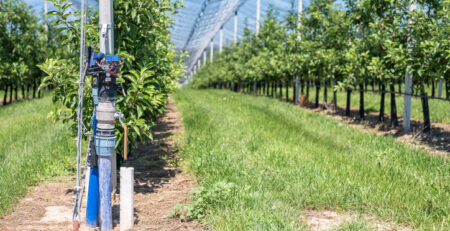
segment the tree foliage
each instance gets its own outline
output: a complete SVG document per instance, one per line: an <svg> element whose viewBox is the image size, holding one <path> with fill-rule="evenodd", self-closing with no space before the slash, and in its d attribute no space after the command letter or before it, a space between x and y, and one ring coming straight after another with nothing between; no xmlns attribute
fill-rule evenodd
<svg viewBox="0 0 450 231"><path fill-rule="evenodd" d="M168 94L176 88L178 77L183 73L181 63L177 61L175 51L171 49L170 34L168 30L172 22L172 16L181 5L179 1L135 0L120 0L114 2L115 53L119 54L124 61L120 74L117 81L121 89L117 93L116 106L125 116L125 122L129 128L129 140L134 147L139 141L151 136L150 128L158 115L164 111L164 106L168 99ZM71 3L65 0L51 0L57 10L48 14L56 16L56 22L60 47L58 52L39 67L47 74L41 87L49 85L55 87L54 101L61 106L51 114L55 118L68 122L77 121L76 108L78 87L75 83L78 79L80 23L79 11L73 13L70 9ZM86 44L90 44L98 53L98 13L90 8L88 15ZM93 113L93 103L90 84L85 84L84 94L84 124L88 126ZM116 135L118 139L117 146L123 146L123 130L117 123ZM91 79L87 76L86 83L90 83ZM73 124L73 130L77 129Z"/></svg>
<svg viewBox="0 0 450 231"><path fill-rule="evenodd" d="M449 0L419 0L417 10L409 11L409 1L401 0L345 0L345 7L339 6L333 0L312 0L300 18L300 28L294 27L296 18L293 8L281 23L273 15L273 9L270 10L258 35L249 32L237 43L215 58L215 62L204 67L194 77L193 86L198 88L215 86L220 83L246 81L259 81L265 84L275 81L291 81L296 77L300 77L302 82L316 82L317 87L332 82L335 90L347 89L349 98L351 90L357 86L362 90L367 83L379 83L381 87L380 120L383 120L384 102L384 93L389 91L393 94L394 85L403 81L405 72L412 72L416 92L421 90L424 105L428 103L424 84L443 78L450 82L449 69L449 36ZM360 117L364 118L363 93L361 99ZM395 96L390 106L395 108ZM390 86L392 90L384 90L384 86ZM319 93L317 90L316 101L317 106ZM424 114L428 113L424 106ZM298 39L297 32L302 38ZM232 58L237 54L237 58Z"/></svg>

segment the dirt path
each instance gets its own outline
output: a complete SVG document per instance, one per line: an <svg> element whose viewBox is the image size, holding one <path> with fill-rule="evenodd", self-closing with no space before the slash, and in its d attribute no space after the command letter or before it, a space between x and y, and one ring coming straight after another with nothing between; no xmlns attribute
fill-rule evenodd
<svg viewBox="0 0 450 231"><path fill-rule="evenodd" d="M193 222L182 222L178 219L170 219L167 214L172 210L175 203L187 204L191 197L188 192L196 187L188 175L182 173L182 169L179 165L179 157L175 138L184 131L181 122L181 117L174 104L171 100L168 105L166 114L160 118L152 129L154 141L143 144L131 152L126 166L131 166L135 168L135 193L134 197L135 209L135 225L133 230L206 230L203 226ZM65 177L53 182L44 184L34 187L26 197L22 198L18 204L14 206L14 212L0 219L0 230L72 230L71 222L72 212L74 177ZM119 219L119 197L117 196L113 204L113 216L114 230L120 230ZM80 230L91 230L82 225ZM83 206L83 215L85 212L85 206Z"/></svg>

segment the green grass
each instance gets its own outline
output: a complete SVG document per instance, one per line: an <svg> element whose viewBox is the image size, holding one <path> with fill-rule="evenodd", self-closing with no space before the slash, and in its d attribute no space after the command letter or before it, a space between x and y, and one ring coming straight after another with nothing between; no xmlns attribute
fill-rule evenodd
<svg viewBox="0 0 450 231"><path fill-rule="evenodd" d="M440 123L445 123L450 124L450 101L447 101L435 99L429 99L430 117L431 122ZM366 92L364 97L365 113L379 112L381 95L370 92ZM423 120L422 104L420 98L414 97L413 96L412 101L411 117L417 119ZM397 94L396 99L397 110L398 116L402 117L404 109L404 96L398 95ZM359 91L352 91L351 100L351 107L359 111ZM346 92L338 90L337 99L338 106L345 107L346 105ZM385 94L385 112L386 116L390 117L390 94ZM314 103L316 94L315 87L310 87L309 97L308 99ZM331 104L333 95L332 88L328 88L328 103ZM321 87L319 100L323 102L323 87ZM290 86L289 93L289 99L292 100L293 90ZM285 88L283 88L283 97L285 97ZM279 93L279 89L277 89L277 97ZM304 92L306 95L306 86ZM369 91L371 88L369 85Z"/></svg>
<svg viewBox="0 0 450 231"><path fill-rule="evenodd" d="M450 165L448 160L427 154L423 151L412 148L396 141L392 138L364 132L318 113L313 113L273 99L236 94L229 91L209 90L182 90L173 95L178 107L181 112L186 130L184 152L188 161L188 169L199 179L200 191L205 198L195 203L208 206L199 208L206 214L205 221L215 230L302 230L305 226L300 217L301 211L305 209L330 209L374 216L400 224L405 224L418 229L430 230L434 228L450 229Z"/></svg>
<svg viewBox="0 0 450 231"><path fill-rule="evenodd" d="M69 127L60 123L54 123L47 116L52 107L51 97L48 96L41 99L26 101L20 101L8 106L0 106L0 214L1 217L11 211L11 204L17 202L19 198L25 195L29 186L34 185L53 176L66 175L74 172L76 161L76 144L71 135Z"/></svg>

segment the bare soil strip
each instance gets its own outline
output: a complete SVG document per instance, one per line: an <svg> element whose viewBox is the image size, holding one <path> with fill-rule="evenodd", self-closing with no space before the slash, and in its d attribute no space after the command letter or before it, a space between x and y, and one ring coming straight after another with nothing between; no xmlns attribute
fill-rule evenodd
<svg viewBox="0 0 450 231"><path fill-rule="evenodd" d="M165 115L158 119L156 126L151 129L154 137L153 142L148 141L141 145L135 150L130 153L129 161L125 164L135 168L135 193L134 197L135 213L135 225L133 230L206 230L204 226L194 222L184 222L179 219L168 218L168 214L176 203L186 204L193 198L188 192L197 187L190 177L182 172L183 168L178 165L180 157L173 136L183 132L180 115L174 103L170 101ZM76 179L72 176L58 179L57 182L45 183L32 188L27 196L21 199L19 203L14 206L14 212L0 219L0 230L72 230L71 220L74 197L73 189ZM113 206L113 216L114 230L120 230L119 219L119 196L115 195ZM82 225L80 230L91 230ZM82 212L85 213L85 205Z"/></svg>

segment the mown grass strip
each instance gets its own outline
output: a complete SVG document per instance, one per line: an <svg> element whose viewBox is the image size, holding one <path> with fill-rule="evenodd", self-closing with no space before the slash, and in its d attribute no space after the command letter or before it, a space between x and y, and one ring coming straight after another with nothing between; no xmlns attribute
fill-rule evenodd
<svg viewBox="0 0 450 231"><path fill-rule="evenodd" d="M199 179L207 205L201 208L206 216L205 220L216 230L300 230L305 227L300 217L301 211L305 209L328 209L373 215L385 220L408 225L415 228L429 230L435 228L442 228L446 230L450 228L450 165L448 161L397 142L392 138L364 132L321 114L311 113L274 99L235 94L229 91L209 90L181 90L174 95L186 129L186 145L184 149L189 168Z"/></svg>
<svg viewBox="0 0 450 231"><path fill-rule="evenodd" d="M61 175L66 175L73 172L75 168L76 146L68 126L61 123L55 123L47 117L52 107L51 97L45 97L42 99L38 99L27 101L20 101L8 106L4 106L0 107L0 211L0 217L11 211L11 204L17 202L19 198L26 194L28 186L34 185L50 177Z"/></svg>

